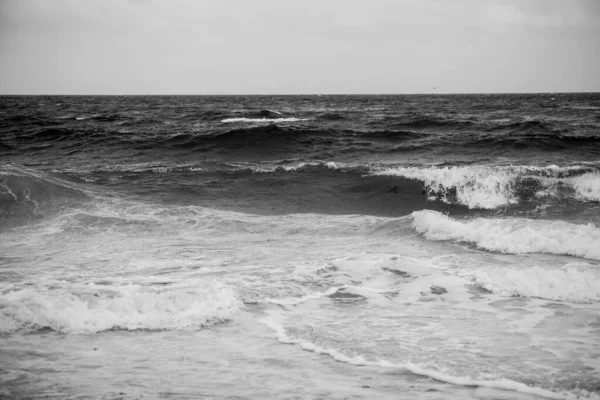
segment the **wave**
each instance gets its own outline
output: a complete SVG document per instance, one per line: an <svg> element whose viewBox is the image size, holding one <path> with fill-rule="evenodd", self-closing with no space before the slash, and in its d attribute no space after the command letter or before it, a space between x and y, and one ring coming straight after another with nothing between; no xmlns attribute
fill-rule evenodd
<svg viewBox="0 0 600 400"><path fill-rule="evenodd" d="M544 253L560 255L567 255L591 259L600 260L600 229L590 223L582 225L559 221L536 220L521 218L493 219L477 218L470 220L457 220L438 212L430 210L412 212L413 221L412 226L418 232L424 235L427 239L439 241L448 240L473 244L480 249L512 254L535 253Z"/></svg>
<svg viewBox="0 0 600 400"><path fill-rule="evenodd" d="M544 130L549 129L550 125L546 122L535 120L529 120L495 125L489 128L489 130L502 130L521 131L540 130Z"/></svg>
<svg viewBox="0 0 600 400"><path fill-rule="evenodd" d="M478 165L434 167L385 167L368 164L298 158L271 162L222 162L168 163L154 162L106 165L83 169L56 170L59 175L43 173L29 168L12 166L0 168L0 216L3 226L30 222L58 211L68 212L69 208L79 208L93 199L98 203L108 196L132 196L153 199L157 191L165 194L161 199L173 205L195 205L234 211L276 214L298 212L333 214L357 214L396 217L427 209L448 213L453 216L469 215L478 216L490 215L581 217L589 220L600 201L600 173L595 167L582 165L567 167L548 166L488 167Z"/></svg>
<svg viewBox="0 0 600 400"><path fill-rule="evenodd" d="M291 172L306 171L310 168L316 169L325 168L335 170L340 170L342 169L348 171L353 169L359 167L351 164L338 163L334 162L327 162L316 161L312 162L299 162L290 164L272 165L274 164L258 165L237 164L243 169L247 168L254 173L263 173L265 174L279 172Z"/></svg>
<svg viewBox="0 0 600 400"><path fill-rule="evenodd" d="M286 114L275 110L264 109L257 112L244 112L241 117L237 116L230 116L226 118L221 118L220 122L224 123L247 122L254 122L258 123L263 122L291 122L305 120L300 118L296 118L291 115ZM224 115L222 112L220 115Z"/></svg>
<svg viewBox="0 0 600 400"><path fill-rule="evenodd" d="M392 121L398 119L398 116L393 116L389 122L395 127L402 127L418 129L437 128L464 128L473 126L475 122L465 119L443 118L432 116L417 116L409 118L402 118L397 122Z"/></svg>
<svg viewBox="0 0 600 400"><path fill-rule="evenodd" d="M514 391L543 397L551 399L576 399L582 396L588 397L593 394L584 388L572 391L565 390L558 388L554 390L547 389L500 377L495 379L453 375L449 372L443 372L430 366L424 366L410 362L399 363L388 361L384 359L371 360L359 355L348 355L338 349L322 346L311 341L288 334L285 328L272 318L266 317L259 321L274 331L277 339L281 343L298 345L304 350L329 356L340 362L361 366L370 366L397 369L432 378L436 380L456 385L483 387Z"/></svg>
<svg viewBox="0 0 600 400"><path fill-rule="evenodd" d="M595 302L600 301L600 286L596 283L600 281L600 269L597 265L593 265L583 262L569 263L563 266L514 266L498 267L487 265L475 270L469 271L464 275L471 278L476 286L502 296L534 297L551 300L575 302Z"/></svg>
<svg viewBox="0 0 600 400"><path fill-rule="evenodd" d="M318 114L316 118L320 120L333 121L339 121L347 119L342 114L333 112L327 112L325 113Z"/></svg>
<svg viewBox="0 0 600 400"><path fill-rule="evenodd" d="M9 165L0 168L0 220L5 227L36 219L53 210L76 202L86 201L90 198L84 191L73 184L28 168Z"/></svg>
<svg viewBox="0 0 600 400"><path fill-rule="evenodd" d="M275 123L294 122L310 120L307 118L296 118L292 117L286 118L246 118L240 117L242 118L227 118L220 121L223 123L237 123L241 122L256 123Z"/></svg>
<svg viewBox="0 0 600 400"><path fill-rule="evenodd" d="M209 137L205 136L196 138L195 142L211 142L220 145L228 145L233 147L244 146L258 147L261 148L265 146L272 147L276 147L286 142L297 142L297 139L309 136L318 136L320 132L311 130L288 128L283 128L273 124L269 125L243 129L235 129Z"/></svg>
<svg viewBox="0 0 600 400"><path fill-rule="evenodd" d="M268 208L274 213L305 212L376 215L394 217L406 215L422 209L431 209L457 215L523 215L571 217L595 209L600 201L600 173L590 166L546 167L523 166L517 167L454 166L444 167L385 167L359 163L296 158L269 162L210 162L171 164L157 162L107 165L86 170L65 170L66 178L76 182L87 182L97 185L110 184L111 190L152 196L159 190L167 194L172 204L192 204L238 211L252 210L261 214ZM223 202L224 195L229 201Z"/></svg>
<svg viewBox="0 0 600 400"><path fill-rule="evenodd" d="M119 114L105 114L101 115L97 115L89 117L89 119L100 122L114 122L122 118Z"/></svg>
<svg viewBox="0 0 600 400"><path fill-rule="evenodd" d="M471 141L464 143L464 145L478 148L484 146L491 146L498 149L506 148L519 149L538 149L548 151L552 151L568 149L580 149L584 146L597 146L600 142L600 137L593 135L575 135L551 134L523 134L500 135L496 134L488 136L484 135L481 137L475 138ZM583 148L584 152L597 152L600 150L592 148Z"/></svg>
<svg viewBox="0 0 600 400"><path fill-rule="evenodd" d="M61 281L22 287L4 289L0 295L0 333L29 332L44 329L49 329L63 333L87 334L110 330L165 330L196 329L227 320L235 312L242 308L243 304L232 289L220 282L189 281L151 285L129 284L125 285L105 284L78 284Z"/></svg>
<svg viewBox="0 0 600 400"><path fill-rule="evenodd" d="M527 166L493 167L472 165L468 166L433 167L424 168L416 167L405 167L375 168L371 171L372 175L403 177L423 182L428 198L450 204L460 204L472 209L492 209L514 205L530 200L572 199L580 201L600 201L600 172L591 167L575 166L567 167L549 166L545 167Z"/></svg>
<svg viewBox="0 0 600 400"><path fill-rule="evenodd" d="M70 130L62 128L51 128L47 129L44 129L36 131L31 134L26 136L24 135L20 137L20 139L39 140L62 140L69 136L74 132Z"/></svg>
<svg viewBox="0 0 600 400"><path fill-rule="evenodd" d="M275 118L280 117L284 114L283 113L275 110L264 109L256 113L250 115L253 117L262 118Z"/></svg>
<svg viewBox="0 0 600 400"><path fill-rule="evenodd" d="M60 124L61 122L50 119L46 119L42 118L29 114L18 114L16 115L9 116L0 119L0 126L4 127L19 126L26 126L30 125L45 126Z"/></svg>
<svg viewBox="0 0 600 400"><path fill-rule="evenodd" d="M370 148L375 142L380 145L423 137L422 133L405 130L349 130L317 128L307 128L287 125L281 126L266 120L269 124L261 124L214 133L201 135L183 134L172 136L160 141L154 140L149 146L156 147L162 147L166 146L178 148L194 149L202 151L221 151L239 148L243 146L253 152L264 150L269 152L273 150L290 151L297 153L309 153L315 150L312 145L329 152L336 151L342 152L354 145L366 149ZM338 144L341 147L335 150Z"/></svg>

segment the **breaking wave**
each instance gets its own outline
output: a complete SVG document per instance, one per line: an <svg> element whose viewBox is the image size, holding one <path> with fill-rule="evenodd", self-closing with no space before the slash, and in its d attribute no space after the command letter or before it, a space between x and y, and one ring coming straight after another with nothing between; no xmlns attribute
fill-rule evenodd
<svg viewBox="0 0 600 400"><path fill-rule="evenodd" d="M18 332L28 332L44 329L50 329L58 332L86 334L115 329L126 330L159 330L196 329L226 320L243 306L231 288L218 282L185 281L180 283L165 283L154 285L129 284L125 285L103 284L70 284L60 282L4 289L0 295L0 333Z"/></svg>
<svg viewBox="0 0 600 400"><path fill-rule="evenodd" d="M509 266L504 267L485 265L478 269L469 271L466 275L473 279L476 285L486 289L496 294L505 296L534 297L560 301L579 302L591 302L600 301L600 288L597 283L600 279L600 267L583 262L575 262L560 266Z"/></svg>
<svg viewBox="0 0 600 400"><path fill-rule="evenodd" d="M582 201L600 201L600 173L593 168L577 166L567 167L550 166L546 167L520 166L512 167L452 166L450 167L431 167L427 168L409 167L375 168L371 173L372 175L395 176L422 181L428 196L431 200L437 200L450 204L460 204L472 209L493 209L542 198L558 200L571 199Z"/></svg>
<svg viewBox="0 0 600 400"><path fill-rule="evenodd" d="M413 220L412 226L415 230L431 240L447 240L470 243L482 249L514 254L533 253L544 253L579 257L600 260L600 229L590 223L582 225L559 221L535 220L523 218L490 219L484 218L477 218L469 220L457 220L438 212L430 210L424 210L411 213Z"/></svg>

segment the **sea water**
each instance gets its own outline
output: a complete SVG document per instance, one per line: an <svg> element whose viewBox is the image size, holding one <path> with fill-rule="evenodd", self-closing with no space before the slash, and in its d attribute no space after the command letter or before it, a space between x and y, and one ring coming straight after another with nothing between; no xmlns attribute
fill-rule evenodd
<svg viewBox="0 0 600 400"><path fill-rule="evenodd" d="M600 96L593 94L428 96L8 97L0 98L0 397L9 398L139 399L144 398L284 398L527 399L600 398Z"/></svg>

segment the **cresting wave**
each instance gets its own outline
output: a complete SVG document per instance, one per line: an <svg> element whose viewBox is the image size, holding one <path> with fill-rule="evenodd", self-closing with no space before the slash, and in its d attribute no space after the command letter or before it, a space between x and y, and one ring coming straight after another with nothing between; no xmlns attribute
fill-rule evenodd
<svg viewBox="0 0 600 400"><path fill-rule="evenodd" d="M8 165L0 168L0 219L3 228L18 225L89 203L94 199L96 206L107 197L146 194L159 187L171 194L174 204L198 205L204 207L217 208L224 203L217 200L226 192L240 199L239 203L230 202L230 210L243 210L249 204L256 204L259 208L271 204L271 200L258 195L254 188L264 187L290 197L274 213L306 212L378 215L395 217L426 209L448 212L452 215L465 215L476 209L489 214L530 216L581 215L587 221L600 201L600 173L596 166L587 165L536 167L531 166L499 167L473 165L438 167L389 167L367 164L320 160L307 160L301 158L268 162L249 162L143 163L104 165L89 169L74 169L47 173L24 167ZM294 190L299 184L305 187L300 195ZM305 201L303 193L318 193Z"/></svg>
<svg viewBox="0 0 600 400"><path fill-rule="evenodd" d="M239 118L227 118L220 121L223 123L237 123L241 122L252 123L275 123L296 122L309 120L305 118L296 118L292 117L284 118L245 118L241 117Z"/></svg>
<svg viewBox="0 0 600 400"><path fill-rule="evenodd" d="M600 173L596 168L580 166L563 167L553 166L543 167L527 166L493 167L472 165L468 166L434 167L425 168L419 167L407 167L375 168L371 171L371 175L395 176L422 181L429 198L451 204L460 204L472 209L494 209L500 207L514 205L524 201L539 199L559 200L568 198L580 201L600 201Z"/></svg>
<svg viewBox="0 0 600 400"><path fill-rule="evenodd" d="M429 210L424 210L411 213L413 220L412 226L415 230L431 240L447 240L470 243L482 249L512 254L535 253L544 253L579 257L600 260L600 229L590 223L581 225L560 221L534 220L523 218L490 219L486 218L477 218L470 220L457 220L438 212Z"/></svg>
<svg viewBox="0 0 600 400"><path fill-rule="evenodd" d="M236 311L242 308L243 304L232 289L219 282L192 281L174 283L166 282L153 285L127 284L122 285L110 284L83 284L67 283L63 281L17 287L6 286L0 293L0 333L28 332L44 329L51 329L58 332L79 334L94 333L113 329L132 330L157 330L196 329L226 320Z"/></svg>
<svg viewBox="0 0 600 400"><path fill-rule="evenodd" d="M478 269L466 271L463 276L471 279L480 287L484 288L494 294L504 296L533 297L551 300L564 301L577 303L594 302L600 301L600 286L596 283L600 281L600 266L583 262L573 262L565 265L552 267L535 265L530 267L520 265L504 267L485 265Z"/></svg>

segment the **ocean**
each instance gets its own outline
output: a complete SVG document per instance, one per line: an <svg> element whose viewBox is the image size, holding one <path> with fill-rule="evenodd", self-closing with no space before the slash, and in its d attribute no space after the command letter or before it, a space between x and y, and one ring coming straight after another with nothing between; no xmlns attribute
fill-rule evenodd
<svg viewBox="0 0 600 400"><path fill-rule="evenodd" d="M600 93L558 94L281 96L0 96L0 399L552 399L600 398Z"/></svg>

